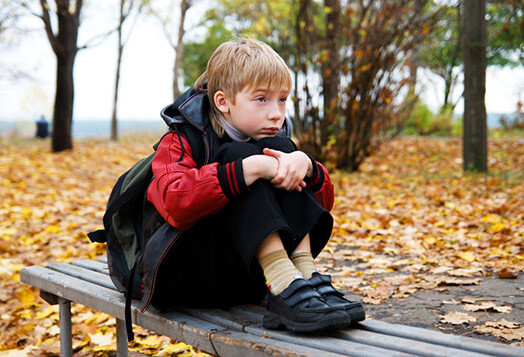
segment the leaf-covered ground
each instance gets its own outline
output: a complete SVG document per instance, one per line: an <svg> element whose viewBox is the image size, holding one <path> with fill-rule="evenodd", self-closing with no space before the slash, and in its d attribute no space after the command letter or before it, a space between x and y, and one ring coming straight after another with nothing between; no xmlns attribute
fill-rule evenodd
<svg viewBox="0 0 524 357"><path fill-rule="evenodd" d="M389 299L409 296L419 291L459 284L478 284L480 277L495 276L501 279L515 278L524 268L524 139L490 139L489 175L462 174L461 140L417 139L398 139L386 145L375 155L367 160L358 173L333 172L332 177L336 187L335 224L332 239L320 258L321 269L330 270L338 287L360 295L367 304L383 304ZM116 178L140 158L151 152L152 139L118 144L99 141L78 141L73 152L50 154L48 142L0 142L0 297L0 354L55 355L59 354L58 308L51 307L37 296L39 291L19 282L19 271L22 266L94 257L104 254L105 245L89 243L86 233L99 228L107 198ZM115 348L114 319L73 303L75 353L79 356L104 355ZM198 354L191 347L135 327L138 335L131 348L143 354L184 356ZM504 342L522 343L524 336L522 321L501 320L479 326L479 332L495 335L505 331ZM496 311L512 308L473 300L464 312L442 317L442 323L461 323L468 320L475 309Z"/></svg>

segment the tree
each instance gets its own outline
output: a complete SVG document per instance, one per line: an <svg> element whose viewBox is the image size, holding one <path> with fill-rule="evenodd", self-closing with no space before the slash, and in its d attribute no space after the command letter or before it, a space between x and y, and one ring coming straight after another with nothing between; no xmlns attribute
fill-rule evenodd
<svg viewBox="0 0 524 357"><path fill-rule="evenodd" d="M463 37L462 41L464 65L464 121L463 144L463 167L465 171L472 170L482 172L487 172L487 129L485 99L485 86L487 61L486 54L486 23L485 19L486 9L485 0L464 0L462 12L463 26Z"/></svg>
<svg viewBox="0 0 524 357"><path fill-rule="evenodd" d="M173 92L173 100L176 100L180 94L179 84L180 74L183 62L184 54L184 47L183 38L185 34L185 25L187 12L193 4L194 0L180 0L180 11L178 19L178 23L174 22L175 16L173 16L174 12L174 3L171 3L169 9L160 11L150 6L149 10L151 14L160 20L164 33L175 54L175 57L173 65L173 82L172 86ZM174 27L178 28L175 32Z"/></svg>
<svg viewBox="0 0 524 357"><path fill-rule="evenodd" d="M119 86L122 59L124 47L132 32L134 21L127 34L127 39L123 40L123 27L125 22L129 17L136 4L134 0L120 0L119 15L119 22L117 28L117 36L118 40L117 45L117 60L115 76L115 84L112 114L111 129L111 139L115 141L118 140L117 110ZM135 19L136 20L141 10L142 5L139 6Z"/></svg>
<svg viewBox="0 0 524 357"><path fill-rule="evenodd" d="M73 148L71 131L72 123L74 96L74 86L73 73L74 63L78 50L77 43L78 31L80 24L80 15L83 4L83 0L77 0L72 2L69 0L55 0L56 9L55 7L56 22L58 27L56 35L53 29L50 12L52 12L47 0L40 0L41 10L42 13L40 17L44 24L46 33L51 46L57 60L56 89L53 119L52 146L52 152L58 152Z"/></svg>
<svg viewBox="0 0 524 357"><path fill-rule="evenodd" d="M443 79L444 87L442 109L454 109L461 96L453 95L454 90L461 81L461 76L464 72L461 68L463 64L461 34L462 27L461 0L454 0L446 2L431 3L433 10L440 13L437 25L420 47L420 66L428 69ZM486 0L487 62L488 66L516 66L524 62L524 18L524 13L521 0Z"/></svg>
<svg viewBox="0 0 524 357"><path fill-rule="evenodd" d="M444 81L444 87L443 100L441 108L453 110L457 104L458 98L454 99L453 90L458 82L460 73L459 68L462 64L461 23L460 0L453 3L444 3L439 5L435 5L435 11L439 11L438 21L433 31L429 35L426 41L422 44L420 52L420 62L421 66L430 70L438 76Z"/></svg>
<svg viewBox="0 0 524 357"><path fill-rule="evenodd" d="M435 14L415 10L420 7L416 1L404 0L342 2L338 0L327 0L323 2L311 0L283 1L256 1L221 0L216 8L209 12L205 24L211 28L220 28L224 33L251 35L268 43L286 60L294 75L293 110L294 132L302 149L321 159L327 159L339 168L354 170L382 143L399 132L401 122L407 115L414 100L399 101L395 98L409 82L406 72L406 61L410 52L428 33L435 22ZM210 53L200 50L208 47L208 40L214 36L209 30L206 39L193 43L193 55L198 57L206 53L206 58L197 63L205 63ZM422 1L423 8L428 1Z"/></svg>
<svg viewBox="0 0 524 357"><path fill-rule="evenodd" d="M518 66L524 63L524 26L524 8L521 0L491 0L486 3L487 21L487 56L489 65L510 66Z"/></svg>

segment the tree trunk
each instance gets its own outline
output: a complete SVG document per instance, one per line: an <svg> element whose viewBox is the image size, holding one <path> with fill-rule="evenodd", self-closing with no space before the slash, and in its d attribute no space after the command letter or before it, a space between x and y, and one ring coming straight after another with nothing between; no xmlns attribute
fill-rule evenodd
<svg viewBox="0 0 524 357"><path fill-rule="evenodd" d="M464 90L464 122L463 145L463 168L466 172L470 170L482 172L487 172L487 129L485 99L485 84L487 59L486 58L486 28L485 15L486 9L485 0L464 0L462 13L463 27Z"/></svg>
<svg viewBox="0 0 524 357"><path fill-rule="evenodd" d="M123 51L122 36L122 32L123 22L125 21L124 8L125 0L120 0L120 19L117 33L118 35L118 45L117 62L115 78L114 96L113 103L112 115L111 126L111 140L116 141L118 140L118 135L117 112L118 96L120 73L121 63Z"/></svg>
<svg viewBox="0 0 524 357"><path fill-rule="evenodd" d="M46 0L40 0L42 12L41 18L43 22L48 39L57 59L56 88L55 100L53 118L53 130L51 144L53 152L59 152L65 150L69 150L73 148L72 139L72 124L73 114L74 92L73 70L75 58L78 51L77 42L78 30L80 23L79 18L83 4L83 0L77 0L72 7L69 0L56 0L56 22L58 26L58 33L55 35L53 31L50 15L50 6Z"/></svg>
<svg viewBox="0 0 524 357"><path fill-rule="evenodd" d="M76 53L67 53L61 56L57 56L57 66L56 89L53 124L52 141L52 152L58 152L73 149L72 138L72 123L74 96L74 89L73 70L75 57Z"/></svg>
<svg viewBox="0 0 524 357"><path fill-rule="evenodd" d="M178 34L178 38L175 50L176 52L174 65L173 70L173 100L176 100L180 96L180 91L178 85L179 75L182 62L183 50L183 37L185 32L184 28L184 24L187 11L190 6L189 0L181 0L181 10L179 27Z"/></svg>
<svg viewBox="0 0 524 357"><path fill-rule="evenodd" d="M73 148L72 137L72 127L74 96L74 88L73 71L75 58L78 50L77 45L77 39L79 23L78 16L82 2L77 2L77 8L75 13L70 13L70 8L69 1L57 1L57 12L58 32L56 39L61 46L55 53L57 57L57 66L56 89L53 123L52 146L52 152L59 152L65 150L69 150Z"/></svg>

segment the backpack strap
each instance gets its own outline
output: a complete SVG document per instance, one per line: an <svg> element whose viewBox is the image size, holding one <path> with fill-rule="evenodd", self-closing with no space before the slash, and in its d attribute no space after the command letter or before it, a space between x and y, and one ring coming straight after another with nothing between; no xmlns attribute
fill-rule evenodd
<svg viewBox="0 0 524 357"><path fill-rule="evenodd" d="M136 261L132 268L130 273L130 277L127 289L125 304L125 311L124 309L125 314L124 316L127 336L130 343L134 338L134 334L132 326L131 309L131 302L132 298L133 284L137 262Z"/></svg>

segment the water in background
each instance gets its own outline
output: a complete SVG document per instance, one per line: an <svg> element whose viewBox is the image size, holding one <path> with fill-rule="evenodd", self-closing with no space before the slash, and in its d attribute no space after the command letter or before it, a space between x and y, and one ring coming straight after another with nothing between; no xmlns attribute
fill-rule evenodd
<svg viewBox="0 0 524 357"><path fill-rule="evenodd" d="M159 135L166 131L167 127L161 119L156 120L118 120L118 132L119 136L137 135ZM72 135L74 139L83 139L88 138L107 139L110 137L111 125L110 121L98 120L75 120L72 125ZM6 138L14 137L23 138L34 137L36 132L36 119L34 122L28 121L0 121L0 138ZM52 123L49 123L49 129L52 130Z"/></svg>
<svg viewBox="0 0 524 357"><path fill-rule="evenodd" d="M161 119L157 120L118 120L118 127L119 136L134 135L160 135L168 128ZM73 122L73 138L77 139L94 138L105 139L110 137L110 121L98 120L77 120ZM34 122L28 121L0 121L0 138L5 138L16 137L20 138L34 137L36 132L36 119ZM505 114L487 113L487 122L488 128L496 128L501 126L499 119ZM510 113L505 115L509 117L513 117Z"/></svg>

